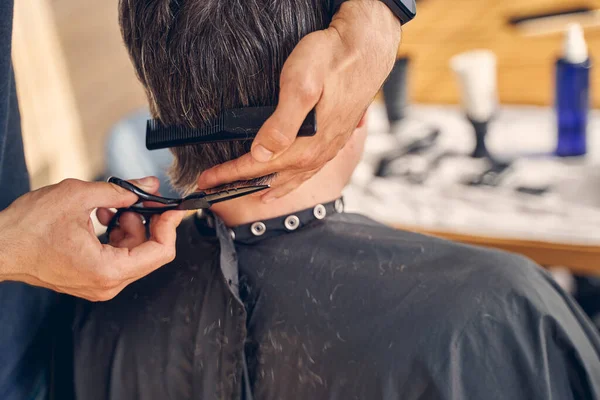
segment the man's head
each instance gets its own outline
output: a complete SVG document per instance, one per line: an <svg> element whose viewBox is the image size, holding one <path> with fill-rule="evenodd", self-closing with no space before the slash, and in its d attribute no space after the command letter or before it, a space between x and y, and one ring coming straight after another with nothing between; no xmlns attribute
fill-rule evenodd
<svg viewBox="0 0 600 400"><path fill-rule="evenodd" d="M226 109L253 106L277 105L279 78L284 62L302 37L309 33L326 27L330 21L328 0L120 0L120 22L124 39L137 73L147 92L153 116L168 125L200 126ZM203 170L243 155L249 151L251 142L189 146L173 149L176 161L172 171L173 182L176 187L187 191L195 189L198 176Z"/></svg>

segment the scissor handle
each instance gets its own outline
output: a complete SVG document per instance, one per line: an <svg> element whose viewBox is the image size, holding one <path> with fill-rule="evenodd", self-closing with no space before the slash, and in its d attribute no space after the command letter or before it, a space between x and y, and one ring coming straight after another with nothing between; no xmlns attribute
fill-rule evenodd
<svg viewBox="0 0 600 400"><path fill-rule="evenodd" d="M177 199L172 199L153 195L144 191L138 187L126 181L116 177L110 177L107 182L114 184L123 188L130 191L138 196L140 202L156 202L161 204L170 205L178 205L181 201Z"/></svg>
<svg viewBox="0 0 600 400"><path fill-rule="evenodd" d="M177 209L182 200L176 199L171 199L153 195L144 191L138 187L126 181L116 177L110 177L107 181L125 189L139 196L137 204L145 202L154 202L165 205L165 207L146 207L139 205L134 205L127 208L118 209L116 214L112 218L107 227L107 231L109 235L119 224L119 219L122 214L126 212L133 212L145 217L149 217L169 211Z"/></svg>
<svg viewBox="0 0 600 400"><path fill-rule="evenodd" d="M107 227L107 231L109 235L119 224L119 220L122 214L128 212L132 212L142 216L142 217L147 218L169 211L178 209L176 204L172 206L162 207L154 207L132 206L131 207L118 209L116 214L112 218Z"/></svg>
<svg viewBox="0 0 600 400"><path fill-rule="evenodd" d="M160 207L149 207L139 206L135 205L125 209L121 209L121 212L133 212L143 216L148 217L159 214L162 214L168 211L177 210L178 206L174 203L172 206Z"/></svg>

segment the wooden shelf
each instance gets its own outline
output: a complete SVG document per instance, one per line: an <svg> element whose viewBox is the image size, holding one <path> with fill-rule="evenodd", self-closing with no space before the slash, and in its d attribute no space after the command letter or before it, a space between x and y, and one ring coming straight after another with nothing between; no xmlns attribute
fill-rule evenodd
<svg viewBox="0 0 600 400"><path fill-rule="evenodd" d="M553 243L529 240L498 238L457 233L431 230L393 224L394 228L430 235L463 243L514 252L525 256L544 266L558 266L565 267L576 273L586 275L600 275L600 246L591 246Z"/></svg>

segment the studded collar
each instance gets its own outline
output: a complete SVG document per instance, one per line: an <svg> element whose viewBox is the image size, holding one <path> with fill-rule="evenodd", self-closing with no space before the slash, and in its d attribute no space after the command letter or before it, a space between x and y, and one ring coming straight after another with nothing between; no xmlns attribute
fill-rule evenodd
<svg viewBox="0 0 600 400"><path fill-rule="evenodd" d="M331 215L344 212L344 202L342 197L336 200L328 203L322 204L287 215L237 226L229 229L229 233L232 239L237 242L248 243L252 243L283 234L293 232L317 220L322 220ZM215 225L211 213L204 213L198 217L205 222L211 228Z"/></svg>

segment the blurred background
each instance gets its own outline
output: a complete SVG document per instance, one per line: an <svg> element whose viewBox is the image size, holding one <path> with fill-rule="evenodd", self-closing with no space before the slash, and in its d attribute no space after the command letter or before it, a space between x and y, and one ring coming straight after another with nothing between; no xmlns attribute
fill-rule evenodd
<svg viewBox="0 0 600 400"><path fill-rule="evenodd" d="M69 156L65 150L59 156L72 158L75 164L63 170L66 174L92 178L103 171L105 165L103 149L108 135L115 123L146 104L144 93L134 74L121 40L117 20L117 1L65 0L22 0L16 5L15 18L14 63L19 82L19 93L31 175L35 185L42 185L61 178L49 156L53 152L50 142L61 142L62 148L70 142L79 156ZM405 27L400 55L410 56L412 62L408 87L410 99L417 103L458 104L460 92L448 63L452 56L467 50L483 48L493 50L498 58L498 93L503 104L530 104L551 106L554 99L553 77L555 58L561 55L564 23L558 21L556 29L548 29L541 22L537 33L535 28L515 28L510 21L519 17L586 8L600 9L600 0L531 0L527 2L500 0L454 0L452 6L442 0L421 0L418 18ZM575 18L586 23L586 38L591 49L600 49L600 17L597 12ZM594 106L600 107L600 67L592 70L592 93Z"/></svg>
<svg viewBox="0 0 600 400"><path fill-rule="evenodd" d="M519 252L549 268L564 287L574 293L593 318L600 313L600 285L595 277L600 275L600 68L592 63L600 58L600 0L419 0L417 18L405 27L398 63L371 111L371 134L364 159L345 197L350 208L392 225L471 243ZM33 187L39 187L70 177L91 180L113 174L127 179L150 172L163 178L170 154L144 151L146 100L122 44L117 23L117 0L20 0L16 2L13 57L19 93L26 152ZM585 38L585 52L581 46L581 32Z"/></svg>

